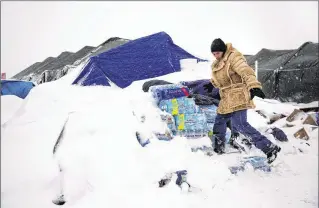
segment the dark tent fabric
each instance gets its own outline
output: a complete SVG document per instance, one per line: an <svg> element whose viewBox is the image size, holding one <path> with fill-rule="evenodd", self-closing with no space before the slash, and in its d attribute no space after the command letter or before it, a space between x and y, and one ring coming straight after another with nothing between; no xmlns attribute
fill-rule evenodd
<svg viewBox="0 0 319 208"><path fill-rule="evenodd" d="M212 97L200 94L192 94L188 97L192 97L194 100L196 105L214 105L218 106L220 101L221 100Z"/></svg>
<svg viewBox="0 0 319 208"><path fill-rule="evenodd" d="M35 86L34 83L26 81L12 80L1 80L1 96L4 95L14 95L19 97L23 99L28 95L31 89Z"/></svg>
<svg viewBox="0 0 319 208"><path fill-rule="evenodd" d="M212 92L207 92L204 87L204 85L208 84L211 82L210 79L200 79L202 80L189 81L185 81L179 82L183 85L187 86L190 90L191 94L197 94L207 96L216 99L220 100L219 89L217 88L213 88Z"/></svg>
<svg viewBox="0 0 319 208"><path fill-rule="evenodd" d="M144 92L148 92L150 87L155 86L162 85L173 84L173 83L165 81L166 80L159 80L155 79L153 80L147 81L143 84L142 89Z"/></svg>
<svg viewBox="0 0 319 208"><path fill-rule="evenodd" d="M273 50L263 49L254 56L250 56L247 60L248 64L254 68L255 68L255 61L258 60L258 79L262 84L263 90L267 98L276 99L285 102L299 102L306 103L319 100L319 86L318 43L306 42L302 46L295 50Z"/></svg>
<svg viewBox="0 0 319 208"><path fill-rule="evenodd" d="M194 58L198 61L207 61L195 57L178 46L174 44L170 36L164 32L160 32L155 34L137 39L129 42L93 57L91 57L89 63L82 71L73 83L84 86L91 85L104 85L108 86L109 80L122 88L129 86L132 82L160 76L180 71L180 59ZM100 75L99 79L95 78Z"/></svg>

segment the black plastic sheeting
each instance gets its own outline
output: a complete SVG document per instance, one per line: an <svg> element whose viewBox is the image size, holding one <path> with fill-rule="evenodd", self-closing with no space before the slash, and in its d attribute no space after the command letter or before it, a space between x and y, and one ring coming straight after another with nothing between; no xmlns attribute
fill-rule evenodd
<svg viewBox="0 0 319 208"><path fill-rule="evenodd" d="M90 57L94 56L111 49L129 42L130 40L116 37L113 37L104 42L97 47L89 46L85 46L81 49L75 53L70 52L66 51L61 53L58 57L49 57L45 59L45 60L41 62L37 62L12 77L14 79L29 81L35 82L39 84L56 80L65 75L68 71L66 66L71 65L77 65L76 62L81 59L86 57Z"/></svg>
<svg viewBox="0 0 319 208"><path fill-rule="evenodd" d="M148 92L150 87L154 86L163 85L169 84L173 84L173 83L165 81L166 80L159 80L155 79L153 80L147 81L143 84L142 89L144 92Z"/></svg>
<svg viewBox="0 0 319 208"><path fill-rule="evenodd" d="M20 80L32 81L38 83L38 84L55 80L61 78L60 74L63 74L62 70L64 66L73 64L76 61L82 58L92 51L95 47L87 46L85 46L80 50L75 53L67 52L65 52L61 53L58 57L50 57L46 58L43 62L37 62L14 76L12 78Z"/></svg>
<svg viewBox="0 0 319 208"><path fill-rule="evenodd" d="M262 84L263 90L267 98L273 99L277 99L284 102L288 102L307 103L319 100L319 86L318 43L307 42L295 50L273 50L263 49L255 55L247 58L248 64L253 68L255 68L255 61L258 60L258 79Z"/></svg>

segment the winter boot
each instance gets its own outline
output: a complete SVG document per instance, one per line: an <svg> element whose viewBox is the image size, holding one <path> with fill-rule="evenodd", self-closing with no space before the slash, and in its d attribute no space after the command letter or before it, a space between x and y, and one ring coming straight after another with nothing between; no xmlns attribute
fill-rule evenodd
<svg viewBox="0 0 319 208"><path fill-rule="evenodd" d="M237 131L236 133L232 133L230 138L229 143L233 148L238 149L239 148L235 141L239 137L239 133Z"/></svg>
<svg viewBox="0 0 319 208"><path fill-rule="evenodd" d="M281 148L279 146L275 145L274 145L272 149L265 155L267 155L267 159L269 164L273 162L277 157L277 153L281 151Z"/></svg>
<svg viewBox="0 0 319 208"><path fill-rule="evenodd" d="M224 139L216 136L214 136L215 140L215 142L214 151L218 154L224 154L225 152L225 137Z"/></svg>
<svg viewBox="0 0 319 208"><path fill-rule="evenodd" d="M245 138L241 140L239 136L239 133L235 132L237 133L232 133L231 137L229 142L230 146L241 151L247 152L246 151L246 149L251 149L252 145L250 141L249 140Z"/></svg>

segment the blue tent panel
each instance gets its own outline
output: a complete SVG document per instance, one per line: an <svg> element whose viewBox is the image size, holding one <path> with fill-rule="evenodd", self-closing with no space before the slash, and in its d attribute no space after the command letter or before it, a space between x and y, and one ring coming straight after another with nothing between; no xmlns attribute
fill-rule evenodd
<svg viewBox="0 0 319 208"><path fill-rule="evenodd" d="M78 80L83 80L88 73L93 73L92 71L98 70L102 71L107 78L118 86L122 88L129 86L132 82L160 76L180 71L180 59L193 58L199 61L205 61L190 54L178 46L174 44L170 36L164 32L161 32L134 40L105 52L91 58L92 64L88 64L80 75L72 84L78 84L85 85ZM86 85L90 85L88 82ZM99 72L100 75L103 75Z"/></svg>
<svg viewBox="0 0 319 208"><path fill-rule="evenodd" d="M96 66L96 62L94 61L94 57L92 57L89 62L85 67L83 70L75 80L74 82L83 86L88 86L97 85L110 86L109 82L108 82L107 78L103 72L100 68Z"/></svg>
<svg viewBox="0 0 319 208"><path fill-rule="evenodd" d="M4 95L14 95L19 97L23 99L28 95L31 89L35 86L34 83L25 81L15 80L1 80L1 96Z"/></svg>

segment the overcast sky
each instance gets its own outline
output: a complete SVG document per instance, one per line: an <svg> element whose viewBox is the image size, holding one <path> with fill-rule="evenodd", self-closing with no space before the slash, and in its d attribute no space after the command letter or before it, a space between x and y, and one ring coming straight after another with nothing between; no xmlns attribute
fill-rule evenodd
<svg viewBox="0 0 319 208"><path fill-rule="evenodd" d="M296 48L306 41L318 42L318 1L304 2L289 1L279 2L274 1L264 2L211 2L207 1L201 2L147 2L143 1L137 2L105 2L101 1L91 2L76 1L66 2L59 1L53 2L5 2L1 1L1 71L7 73L7 78L12 76L36 62L40 62L50 56L56 57L63 51L75 52L86 45L97 46L109 38L116 36L130 39L134 39L161 31L165 31L172 37L174 42L192 54L205 58L212 59L210 52L210 45L213 39L220 37L226 42L232 42L235 47L245 54L255 54L263 48L276 49L289 49Z"/></svg>

